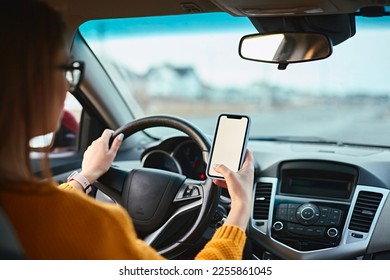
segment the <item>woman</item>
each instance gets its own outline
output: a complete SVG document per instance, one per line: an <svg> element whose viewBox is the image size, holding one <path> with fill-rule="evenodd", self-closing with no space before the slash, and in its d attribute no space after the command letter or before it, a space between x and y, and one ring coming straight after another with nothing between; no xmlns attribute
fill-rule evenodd
<svg viewBox="0 0 390 280"><path fill-rule="evenodd" d="M78 85L72 80L67 81L66 72L81 66L71 62L65 48L65 26L60 15L43 2L28 0L10 0L2 3L0 19L0 37L4 48L0 54L1 61L0 74L2 89L0 95L0 127L3 134L0 140L0 205L8 215L28 259L164 259L155 250L137 238L133 225L126 211L120 206L95 201L83 193L85 181L93 182L107 171L119 148L124 135L117 136L110 148L108 143L113 131L105 130L100 138L94 141L84 154L81 173L66 183L59 186L50 179L41 181L35 178L31 170L29 158L29 139L58 129L67 89ZM195 258L200 259L240 259L245 241L245 229L249 220L253 181L253 156L248 152L242 169L236 173L232 172L223 165L216 166L215 170L225 177L226 181L216 181L215 183L228 188L232 201L232 208L223 226L219 228L205 247Z"/></svg>

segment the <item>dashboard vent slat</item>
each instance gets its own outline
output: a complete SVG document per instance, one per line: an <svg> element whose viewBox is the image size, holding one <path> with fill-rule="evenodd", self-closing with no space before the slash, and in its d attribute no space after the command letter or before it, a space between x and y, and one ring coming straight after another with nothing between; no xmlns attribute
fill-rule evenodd
<svg viewBox="0 0 390 280"><path fill-rule="evenodd" d="M373 192L361 191L358 196L353 212L349 226L349 229L367 233L370 229L373 220L380 203L383 196L382 194Z"/></svg>
<svg viewBox="0 0 390 280"><path fill-rule="evenodd" d="M272 188L272 184L270 183L266 183L260 182L256 184L255 197L253 213L253 218L259 220L268 220L268 218L270 203Z"/></svg>

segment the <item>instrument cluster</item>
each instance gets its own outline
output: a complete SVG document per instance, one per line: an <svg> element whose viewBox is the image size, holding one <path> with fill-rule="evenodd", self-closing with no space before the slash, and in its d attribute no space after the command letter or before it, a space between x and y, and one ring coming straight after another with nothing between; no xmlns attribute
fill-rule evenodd
<svg viewBox="0 0 390 280"><path fill-rule="evenodd" d="M202 151L196 142L187 137L176 137L174 138L170 138L162 142L158 145L146 149L142 155L142 166L148 168L154 168L174 172L185 175L188 178L199 180L205 180L206 178L205 174L206 164L203 159Z"/></svg>

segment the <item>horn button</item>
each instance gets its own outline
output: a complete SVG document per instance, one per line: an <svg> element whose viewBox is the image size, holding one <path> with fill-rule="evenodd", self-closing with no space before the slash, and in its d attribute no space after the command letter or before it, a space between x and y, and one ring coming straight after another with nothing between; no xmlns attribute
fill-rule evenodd
<svg viewBox="0 0 390 280"><path fill-rule="evenodd" d="M144 168L142 169L135 169L130 172L126 180L122 194L123 204L127 209L133 220L134 225L137 231L141 233L149 233L159 228L171 215L174 207L172 205L178 191L186 178L185 176L178 174L161 170Z"/></svg>

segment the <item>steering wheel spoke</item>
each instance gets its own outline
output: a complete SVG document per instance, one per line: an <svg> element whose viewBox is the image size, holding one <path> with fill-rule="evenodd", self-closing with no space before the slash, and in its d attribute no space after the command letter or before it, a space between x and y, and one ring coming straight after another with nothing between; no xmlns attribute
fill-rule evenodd
<svg viewBox="0 0 390 280"><path fill-rule="evenodd" d="M153 246L154 245L153 243L161 237L162 233L170 227L174 227L175 219L179 216L192 211L200 208L202 204L202 200L198 199L198 200L193 201L186 200L187 203L179 207L173 214L160 228L153 232L147 235L144 239L145 242Z"/></svg>
<svg viewBox="0 0 390 280"><path fill-rule="evenodd" d="M128 170L124 170L113 166L103 175L102 175L94 185L101 191L117 203L121 203L121 195L126 178L129 172Z"/></svg>
<svg viewBox="0 0 390 280"><path fill-rule="evenodd" d="M180 188L173 202L181 203L185 203L187 202L189 203L195 200L203 199L203 192L204 194L203 187L203 183L200 181L195 180L191 179L186 179Z"/></svg>

